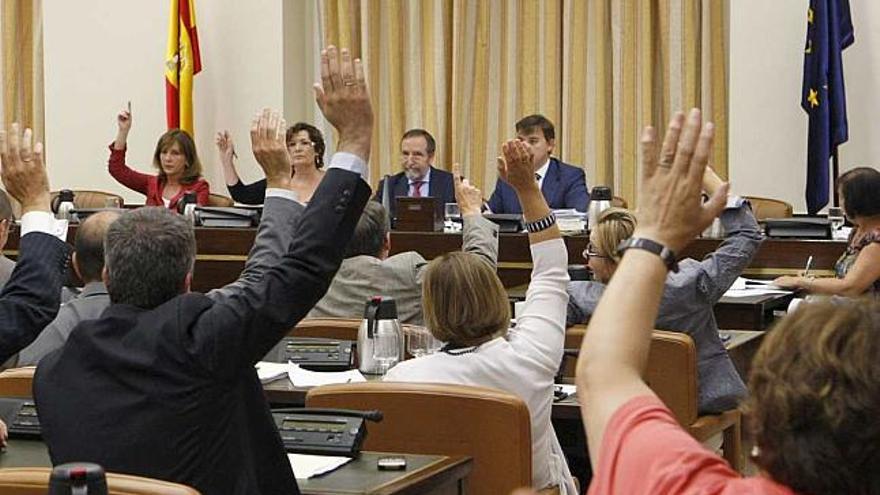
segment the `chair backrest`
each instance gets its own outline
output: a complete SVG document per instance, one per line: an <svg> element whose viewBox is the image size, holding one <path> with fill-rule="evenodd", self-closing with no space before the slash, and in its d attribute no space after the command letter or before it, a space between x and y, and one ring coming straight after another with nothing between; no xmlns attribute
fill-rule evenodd
<svg viewBox="0 0 880 495"><path fill-rule="evenodd" d="M90 190L73 190L74 196L74 206L77 208L105 208L107 198L116 198L120 207L124 207L124 199L119 195L112 193ZM53 200L58 196L59 192L55 191L51 193L51 199Z"/></svg>
<svg viewBox="0 0 880 495"><path fill-rule="evenodd" d="M669 408L682 425L688 426L697 420L698 388L695 344L690 336L682 332L653 330L652 337L645 377L645 381ZM565 348L578 349L587 327L583 325L576 325L566 331Z"/></svg>
<svg viewBox="0 0 880 495"><path fill-rule="evenodd" d="M155 479L116 473L107 473L106 476L109 495L199 495L198 491L185 485ZM0 492L4 495L45 495L48 489L51 468L41 467L25 467L0 469Z"/></svg>
<svg viewBox="0 0 880 495"><path fill-rule="evenodd" d="M359 328L362 320L355 318L307 318L302 320L293 328L289 331L288 335L295 337L309 337L334 339L356 341Z"/></svg>
<svg viewBox="0 0 880 495"><path fill-rule="evenodd" d="M212 207L229 207L234 206L234 200L231 198L220 194L214 193L210 193L209 196L207 206Z"/></svg>
<svg viewBox="0 0 880 495"><path fill-rule="evenodd" d="M793 209L792 205L784 201L775 199L752 196L745 196L744 199L747 199L751 204L753 212L757 220L763 220L769 218L789 218L793 216Z"/></svg>
<svg viewBox="0 0 880 495"><path fill-rule="evenodd" d="M34 373L36 368L33 366L8 369L0 372L0 396L5 397L31 398L33 396L32 389Z"/></svg>
<svg viewBox="0 0 880 495"><path fill-rule="evenodd" d="M367 382L324 386L310 390L306 399L306 407L322 407L364 410L379 409L385 414L382 423L369 423L364 449L374 451L420 454L465 455L473 458L473 469L468 480L468 492L479 494L505 494L520 486L531 485L531 431L529 411L525 403L517 396L500 390L460 385L380 382Z"/></svg>

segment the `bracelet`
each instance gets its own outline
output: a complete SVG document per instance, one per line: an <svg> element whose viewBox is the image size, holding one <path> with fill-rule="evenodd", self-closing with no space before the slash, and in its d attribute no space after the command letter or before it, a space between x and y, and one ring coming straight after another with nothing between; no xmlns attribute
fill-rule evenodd
<svg viewBox="0 0 880 495"><path fill-rule="evenodd" d="M667 266L667 269L673 272L678 272L677 256L669 249L663 245L650 239L644 238L630 238L621 242L616 250L621 257L625 250L633 248L644 250L650 252L659 256Z"/></svg>
<svg viewBox="0 0 880 495"><path fill-rule="evenodd" d="M554 213L551 210L547 215L537 220L530 222L526 222L525 227L528 232L532 234L540 232L549 228L556 224L556 218Z"/></svg>

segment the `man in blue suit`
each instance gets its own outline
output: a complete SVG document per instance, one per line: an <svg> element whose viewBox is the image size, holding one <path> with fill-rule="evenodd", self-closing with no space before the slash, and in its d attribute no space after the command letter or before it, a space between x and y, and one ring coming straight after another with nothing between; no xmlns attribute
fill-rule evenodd
<svg viewBox="0 0 880 495"><path fill-rule="evenodd" d="M555 131L553 123L542 115L536 114L525 117L515 124L518 139L529 144L534 155L533 164L537 181L548 204L553 209L567 209L572 208L582 212L586 212L589 199L584 170L579 167L566 164L550 156L555 146ZM514 190L504 181L498 180L494 191L488 203L489 210L494 213L523 213Z"/></svg>
<svg viewBox="0 0 880 495"><path fill-rule="evenodd" d="M390 208L391 218L395 217L395 197L423 197L430 196L436 198L439 203L455 203L454 183L452 174L444 170L433 167L436 145L433 136L425 130L416 128L406 131L401 139L402 171L389 178L391 195ZM374 200L382 202L385 185L384 178L379 184Z"/></svg>

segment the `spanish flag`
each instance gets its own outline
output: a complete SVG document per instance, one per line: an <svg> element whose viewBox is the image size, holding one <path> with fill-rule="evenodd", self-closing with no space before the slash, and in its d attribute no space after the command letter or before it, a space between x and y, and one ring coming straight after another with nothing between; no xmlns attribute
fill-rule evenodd
<svg viewBox="0 0 880 495"><path fill-rule="evenodd" d="M193 78L201 69L200 53L196 28L194 5L195 0L171 0L168 44L167 49L165 74L166 84L166 111L168 128L181 128L194 136L193 119L193 105L192 100Z"/></svg>

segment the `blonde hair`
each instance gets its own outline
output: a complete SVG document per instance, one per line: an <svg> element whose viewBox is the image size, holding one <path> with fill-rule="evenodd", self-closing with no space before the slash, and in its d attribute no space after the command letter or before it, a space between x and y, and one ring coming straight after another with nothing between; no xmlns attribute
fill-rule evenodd
<svg viewBox="0 0 880 495"><path fill-rule="evenodd" d="M426 269L422 286L422 298L425 323L433 335L439 340L459 345L471 346L481 343L496 335L504 334L510 325L510 310L506 292L493 267L484 260L473 254L458 251L447 253L431 261Z"/></svg>
<svg viewBox="0 0 880 495"><path fill-rule="evenodd" d="M627 209L616 207L610 207L601 212L597 220L597 224L593 230L595 235L591 235L591 240L594 242L593 247L600 255L606 256L616 263L619 263L621 258L617 251L618 245L624 240L632 237L637 222L635 216Z"/></svg>

